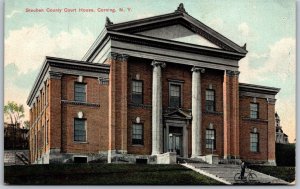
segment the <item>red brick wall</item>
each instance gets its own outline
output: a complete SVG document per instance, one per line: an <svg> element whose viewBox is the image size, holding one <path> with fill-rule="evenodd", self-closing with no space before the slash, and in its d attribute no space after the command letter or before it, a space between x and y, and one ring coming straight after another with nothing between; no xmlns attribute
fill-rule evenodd
<svg viewBox="0 0 300 189"><path fill-rule="evenodd" d="M51 138L50 145L51 148L56 148L60 149L61 147L61 80L59 79L51 78L50 81L49 85L50 89L50 94L49 92L50 98L50 123L51 127L50 128L50 134Z"/></svg>
<svg viewBox="0 0 300 189"><path fill-rule="evenodd" d="M87 99L87 103L93 103L98 106L90 106L83 104L62 103L62 125L63 129L62 138L62 148L63 152L73 153L77 152L88 153L96 153L99 151L104 151L108 150L108 85L101 85L97 78L87 77L83 76L83 83L86 83L87 90L86 95ZM87 139L86 143L74 142L74 118L77 118L77 112L82 111L84 116L82 117L86 119L86 129ZM74 84L77 80L78 76L68 75L64 75L61 80L62 82L62 94L63 100L74 101Z"/></svg>
<svg viewBox="0 0 300 189"><path fill-rule="evenodd" d="M217 153L222 154L223 150L222 143L223 145L223 94L222 96L223 71L214 71L207 69L205 73L201 75L202 89L202 111L205 112L205 90L209 88L209 84L212 84L213 89L215 90L216 102L216 113L203 113L202 128L202 154L211 153L211 151L205 149L205 133L210 123L213 123L217 138ZM151 154L152 146L151 139L152 141L152 110L149 108L135 107L129 106L128 111L128 153ZM169 106L169 79L174 80L179 80L183 81L182 96L182 108L186 110L191 108L191 103L192 77L191 66L187 66L175 64L167 63L165 68L162 68L162 98L163 109L167 109ZM144 105L152 105L152 72L153 68L150 60L136 59L130 58L128 66L128 102L131 103L131 82L132 78L135 79L136 75L139 74L141 80L143 80L143 93ZM135 119L138 115L144 123L144 146L131 145L131 126ZM191 137L189 134L189 156L191 153ZM190 124L188 128L190 132Z"/></svg>
<svg viewBox="0 0 300 189"><path fill-rule="evenodd" d="M110 72L109 79L110 77L109 88L109 124L109 150L118 150L127 151L127 61L126 57L118 55L114 55L105 62L110 65Z"/></svg>
<svg viewBox="0 0 300 189"><path fill-rule="evenodd" d="M46 143L46 133L49 135L50 131L49 126L48 127L48 132L46 132L46 126L47 120L49 120L50 116L49 95L45 95L50 92L45 90L49 89L49 80L47 80L43 87L39 92L35 102L30 109L30 133L29 140L30 146L29 144L30 151L29 149L30 155L30 162L32 163L34 162L46 152L49 151L50 147L50 142ZM35 132L37 135L37 142L36 144L35 136Z"/></svg>
<svg viewBox="0 0 300 189"><path fill-rule="evenodd" d="M268 140L275 145L275 139L273 136L273 142L270 137L273 135L275 136L275 133L268 132L268 122L267 118L268 110L268 104L266 100L261 98L256 98L256 102L259 103L259 119L249 119L250 115L250 103L253 102L253 97L249 97L241 96L240 99L240 143L239 141L240 147L240 155L241 159L258 160L268 160L268 151L269 147L268 144ZM253 132L253 128L257 128L257 132L259 135L259 152L250 152L250 133ZM275 129L275 124L271 127Z"/></svg>
<svg viewBox="0 0 300 189"><path fill-rule="evenodd" d="M268 105L268 140L267 138L268 144L268 160L275 160L275 135L276 129L274 125L275 125L275 102L269 102Z"/></svg>
<svg viewBox="0 0 300 189"><path fill-rule="evenodd" d="M224 143L223 130L223 78L224 72L222 71L213 70L209 69L205 69L205 73L201 73L201 78L202 112L202 134L201 139L202 137L202 143L201 147L202 151L202 155L209 154L211 154L211 149L206 149L206 129L210 128L208 127L211 122L213 125L213 129L215 129L216 141L216 151L213 152L223 157L223 141ZM206 112L205 104L205 100L206 90L209 89L209 84L211 84L212 88L215 92L215 113L210 113Z"/></svg>
<svg viewBox="0 0 300 189"><path fill-rule="evenodd" d="M127 134L128 154L151 154L152 148L152 109L148 107L149 108L140 107L136 107L129 105L128 108ZM151 61L149 60L130 58L128 65L127 84L128 82L127 89L128 93L127 100L129 104L133 101L131 99L132 83L132 79L136 79L136 75L138 74L140 78L143 82L143 105L152 105L152 72L153 68L151 65ZM132 145L132 124L136 121L136 117L140 117L144 130L144 145Z"/></svg>

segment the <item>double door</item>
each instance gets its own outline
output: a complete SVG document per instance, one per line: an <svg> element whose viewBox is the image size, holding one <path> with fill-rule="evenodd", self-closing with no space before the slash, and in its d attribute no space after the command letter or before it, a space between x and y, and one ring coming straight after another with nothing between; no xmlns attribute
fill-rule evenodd
<svg viewBox="0 0 300 189"><path fill-rule="evenodd" d="M183 141L182 138L182 134L174 133L169 133L169 151L172 152L176 152L177 155L182 156L183 154L182 145Z"/></svg>

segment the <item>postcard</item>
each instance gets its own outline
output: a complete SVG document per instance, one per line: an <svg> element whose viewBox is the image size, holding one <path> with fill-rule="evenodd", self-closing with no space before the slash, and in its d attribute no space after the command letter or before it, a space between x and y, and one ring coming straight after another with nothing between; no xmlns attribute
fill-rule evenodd
<svg viewBox="0 0 300 189"><path fill-rule="evenodd" d="M220 1L198 0L150 1L144 0L11 0L5 2L4 27L4 183L10 185L289 185L295 184L296 105L296 3L292 0L281 1L277 0L224 0Z"/></svg>

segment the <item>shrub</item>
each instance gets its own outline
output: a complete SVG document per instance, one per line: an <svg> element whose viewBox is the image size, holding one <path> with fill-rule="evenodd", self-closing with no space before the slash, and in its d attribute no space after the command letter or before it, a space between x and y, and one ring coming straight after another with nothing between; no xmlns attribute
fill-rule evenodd
<svg viewBox="0 0 300 189"><path fill-rule="evenodd" d="M276 162L277 166L295 166L295 144L276 144Z"/></svg>

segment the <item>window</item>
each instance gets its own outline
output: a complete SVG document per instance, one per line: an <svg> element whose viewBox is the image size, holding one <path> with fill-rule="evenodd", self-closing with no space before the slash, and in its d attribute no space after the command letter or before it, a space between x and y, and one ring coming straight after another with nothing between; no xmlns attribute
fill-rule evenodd
<svg viewBox="0 0 300 189"><path fill-rule="evenodd" d="M169 106L174 108L179 107L181 107L181 85L175 84L170 84L169 95L170 96L169 101Z"/></svg>
<svg viewBox="0 0 300 189"><path fill-rule="evenodd" d="M75 96L75 98L74 96L75 101L79 101L84 102L86 101L86 84L80 83L75 83L75 93L74 91Z"/></svg>
<svg viewBox="0 0 300 189"><path fill-rule="evenodd" d="M143 145L143 125L141 124L133 124L132 129L132 144L138 144Z"/></svg>
<svg viewBox="0 0 300 189"><path fill-rule="evenodd" d="M250 106L250 118L257 119L258 119L258 104L254 103L251 103Z"/></svg>
<svg viewBox="0 0 300 189"><path fill-rule="evenodd" d="M213 129L206 129L206 148L209 149L216 149L216 143L215 130Z"/></svg>
<svg viewBox="0 0 300 189"><path fill-rule="evenodd" d="M250 151L253 152L258 152L258 146L259 142L258 137L258 133L250 133Z"/></svg>
<svg viewBox="0 0 300 189"><path fill-rule="evenodd" d="M206 90L206 111L212 112L215 111L215 91L213 90Z"/></svg>
<svg viewBox="0 0 300 189"><path fill-rule="evenodd" d="M82 119L75 119L74 122L74 141L79 142L86 142L86 120Z"/></svg>
<svg viewBox="0 0 300 189"><path fill-rule="evenodd" d="M142 104L143 102L143 82L141 81L133 80L132 83L132 103L138 104Z"/></svg>

